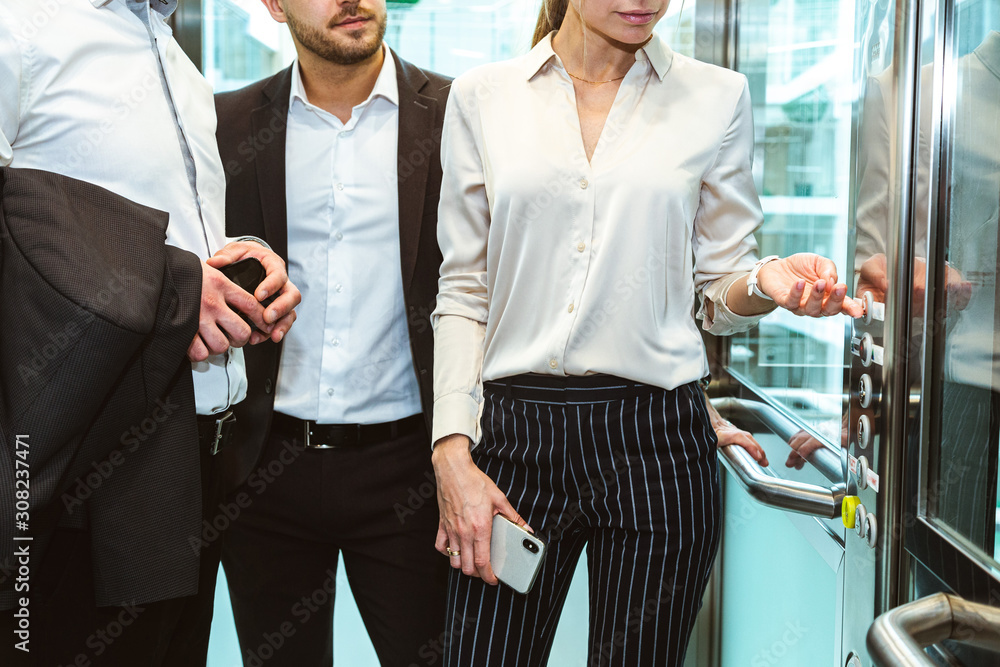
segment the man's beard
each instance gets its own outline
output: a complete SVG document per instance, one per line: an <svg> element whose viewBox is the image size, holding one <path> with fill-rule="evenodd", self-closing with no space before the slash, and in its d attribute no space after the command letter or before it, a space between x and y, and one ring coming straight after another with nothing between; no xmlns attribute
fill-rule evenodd
<svg viewBox="0 0 1000 667"><path fill-rule="evenodd" d="M330 21L330 27L349 17L360 16L377 21L378 33L370 38L356 37L346 34L346 39L337 40L332 38L323 31L299 22L297 18L286 12L287 23L291 32L302 46L327 61L341 65L353 65L364 61L374 55L381 48L387 25L387 16L362 13L356 10L346 12Z"/></svg>

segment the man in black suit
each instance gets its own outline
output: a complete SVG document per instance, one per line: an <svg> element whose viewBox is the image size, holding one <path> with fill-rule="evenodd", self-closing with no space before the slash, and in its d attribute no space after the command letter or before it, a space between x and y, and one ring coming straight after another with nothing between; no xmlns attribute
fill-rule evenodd
<svg viewBox="0 0 1000 667"><path fill-rule="evenodd" d="M290 278L303 292L296 325L280 345L248 349L249 397L237 410L236 446L221 454L240 514L225 533L223 559L245 664L328 665L332 663L333 592L339 555L343 555L352 590L382 665L406 667L436 660L444 630L447 563L433 548L438 519L429 442L433 345L429 314L434 308L441 257L435 237L440 173L439 143L450 81L399 59L383 43L387 14L384 0L262 0L276 21L288 23L299 58L290 68L244 89L217 96L219 147L227 173L227 228L230 235L253 234L263 238L288 262Z"/></svg>

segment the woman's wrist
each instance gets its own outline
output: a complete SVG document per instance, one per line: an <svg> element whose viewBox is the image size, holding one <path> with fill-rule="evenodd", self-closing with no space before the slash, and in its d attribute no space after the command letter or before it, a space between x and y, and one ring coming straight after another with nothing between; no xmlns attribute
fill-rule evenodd
<svg viewBox="0 0 1000 667"><path fill-rule="evenodd" d="M471 440L468 436L461 434L451 434L440 439L435 443L432 453L432 464L445 458L452 461L469 459L471 462Z"/></svg>

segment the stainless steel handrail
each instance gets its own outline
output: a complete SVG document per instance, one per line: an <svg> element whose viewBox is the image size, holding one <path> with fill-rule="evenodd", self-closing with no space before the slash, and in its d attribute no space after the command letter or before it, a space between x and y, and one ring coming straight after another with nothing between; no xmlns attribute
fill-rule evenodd
<svg viewBox="0 0 1000 667"><path fill-rule="evenodd" d="M937 593L890 610L877 617L867 634L867 645L872 658L878 667L934 667L935 663L924 653L923 649L946 639L950 639L1000 652L1000 608L971 602L950 594Z"/></svg>
<svg viewBox="0 0 1000 667"><path fill-rule="evenodd" d="M748 400L730 397L723 397L711 400L713 406L720 414L733 416L741 412L748 413L760 421L778 436L787 442L801 432L801 427L774 407L760 401ZM816 449L805 457L808 462L829 480L834 483L843 483L845 479L844 463L840 455L828 447L824 446Z"/></svg>
<svg viewBox="0 0 1000 667"><path fill-rule="evenodd" d="M745 491L761 504L793 512L832 519L840 516L842 502L846 492L846 487L843 483L829 488L783 479L769 475L752 457L745 449L738 445L729 445L719 449L719 457Z"/></svg>
<svg viewBox="0 0 1000 667"><path fill-rule="evenodd" d="M761 504L793 512L831 519L840 517L842 501L846 494L846 484L839 482L828 488L779 478L771 475L755 461L745 449L735 444L718 449L720 459L745 491ZM793 422L771 406L755 401L725 397L712 400L712 404L719 412L731 414L741 410L751 413L786 441L799 431ZM841 470L839 457L823 447L837 462L837 469ZM844 479L841 472L839 479Z"/></svg>

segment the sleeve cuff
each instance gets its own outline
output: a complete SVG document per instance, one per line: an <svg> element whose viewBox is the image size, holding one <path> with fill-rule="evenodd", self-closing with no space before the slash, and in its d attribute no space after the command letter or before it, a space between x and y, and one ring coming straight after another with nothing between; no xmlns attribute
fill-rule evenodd
<svg viewBox="0 0 1000 667"><path fill-rule="evenodd" d="M434 401L433 416L432 449L435 443L447 436L457 434L466 435L472 443L470 449L475 449L480 440L481 434L480 422L482 410L482 403L470 395L461 393L454 393L439 397Z"/></svg>
<svg viewBox="0 0 1000 667"><path fill-rule="evenodd" d="M746 331L756 326L767 313L756 315L744 316L736 314L728 308L727 301L729 290L744 274L738 273L717 280L706 286L703 292L702 304L697 316L702 321L702 326L705 331L717 336L730 335ZM714 304L714 316L710 317L706 305L709 300Z"/></svg>
<svg viewBox="0 0 1000 667"><path fill-rule="evenodd" d="M252 242L257 243L269 250L273 250L270 245L260 238L255 236L250 235L246 235L235 238L229 240L230 243L243 242Z"/></svg>

